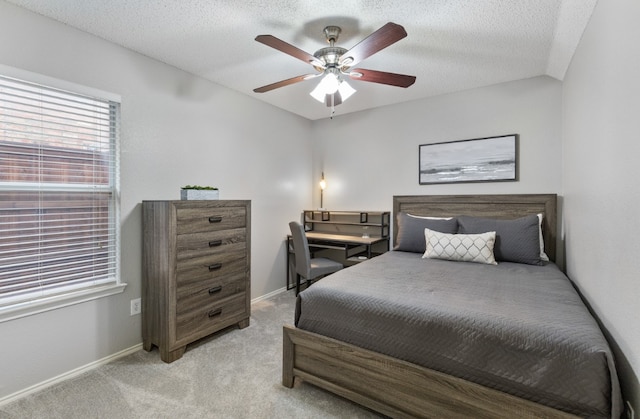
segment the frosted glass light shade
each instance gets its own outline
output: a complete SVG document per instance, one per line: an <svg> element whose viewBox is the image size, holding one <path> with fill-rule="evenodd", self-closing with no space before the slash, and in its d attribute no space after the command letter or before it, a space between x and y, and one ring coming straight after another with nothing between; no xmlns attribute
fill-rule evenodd
<svg viewBox="0 0 640 419"><path fill-rule="evenodd" d="M340 93L343 102L347 100L351 95L357 91L352 87L345 81L342 81L339 86L338 90Z"/></svg>

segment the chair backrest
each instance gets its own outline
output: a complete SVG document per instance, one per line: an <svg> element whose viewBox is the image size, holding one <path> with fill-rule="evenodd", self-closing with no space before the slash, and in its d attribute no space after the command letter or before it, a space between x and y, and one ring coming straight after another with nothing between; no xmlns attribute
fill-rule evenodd
<svg viewBox="0 0 640 419"><path fill-rule="evenodd" d="M296 273L307 279L310 273L310 253L304 227L299 223L295 221L289 222L289 225L293 240L296 268Z"/></svg>

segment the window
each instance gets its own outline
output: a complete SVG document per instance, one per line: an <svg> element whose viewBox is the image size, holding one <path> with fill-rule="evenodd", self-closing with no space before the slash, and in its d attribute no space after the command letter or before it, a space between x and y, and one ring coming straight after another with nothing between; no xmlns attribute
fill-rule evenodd
<svg viewBox="0 0 640 419"><path fill-rule="evenodd" d="M86 95L0 75L0 319L5 320L122 291L124 284L119 283L118 153L119 102Z"/></svg>

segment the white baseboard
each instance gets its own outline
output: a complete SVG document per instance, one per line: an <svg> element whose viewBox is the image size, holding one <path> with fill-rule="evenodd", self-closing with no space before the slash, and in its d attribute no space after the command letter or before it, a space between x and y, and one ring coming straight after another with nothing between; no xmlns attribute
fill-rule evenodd
<svg viewBox="0 0 640 419"><path fill-rule="evenodd" d="M253 304L270 298L279 294L287 291L286 287L282 287L282 288L276 290L269 293L256 298L252 300L251 299L251 304Z"/></svg>
<svg viewBox="0 0 640 419"><path fill-rule="evenodd" d="M59 375L4 397L0 399L0 407L7 404L56 384L80 375L96 368L100 366L136 352L142 348L142 342L129 348L113 354L99 360L90 363Z"/></svg>

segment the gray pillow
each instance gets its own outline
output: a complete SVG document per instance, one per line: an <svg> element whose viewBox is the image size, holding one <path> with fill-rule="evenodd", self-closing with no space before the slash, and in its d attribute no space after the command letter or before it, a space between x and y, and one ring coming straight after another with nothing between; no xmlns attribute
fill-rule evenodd
<svg viewBox="0 0 640 419"><path fill-rule="evenodd" d="M528 264L533 265L542 265L540 254L539 227L539 221L537 215L531 215L513 220L490 219L466 216L458 216L459 230L457 232L467 234L477 234L492 231L496 231L496 241L494 247L494 252L496 260Z"/></svg>
<svg viewBox="0 0 640 419"><path fill-rule="evenodd" d="M458 229L458 224L456 218L446 219L434 219L411 216L403 212L399 212L397 217L398 225L398 231L394 250L419 253L424 253L426 249L425 228L442 233L455 234Z"/></svg>

